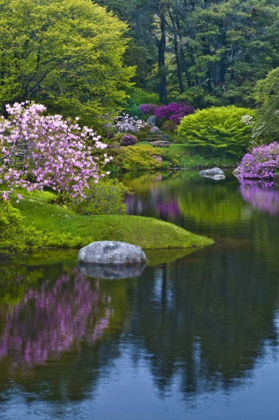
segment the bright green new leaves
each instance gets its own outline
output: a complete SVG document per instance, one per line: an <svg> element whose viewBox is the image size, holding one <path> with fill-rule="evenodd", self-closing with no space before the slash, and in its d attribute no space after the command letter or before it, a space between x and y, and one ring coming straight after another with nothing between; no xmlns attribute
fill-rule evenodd
<svg viewBox="0 0 279 420"><path fill-rule="evenodd" d="M245 151L251 139L252 125L247 125L243 122L242 117L247 115L254 116L254 111L244 108L238 108L234 106L226 107L213 107L198 111L193 114L183 118L179 127L178 131L184 143L196 148L198 152L208 156L212 155L217 156L232 156L237 158L241 158Z"/></svg>
<svg viewBox="0 0 279 420"><path fill-rule="evenodd" d="M65 116L80 116L83 123L90 125L99 120L100 115L111 112L126 98L126 90L132 86L130 80L134 73L134 68L123 65L123 56L126 50L127 42L125 35L128 26L101 7L88 0L0 0L0 105L3 111L5 103L30 99L47 105L51 112L61 113Z"/></svg>

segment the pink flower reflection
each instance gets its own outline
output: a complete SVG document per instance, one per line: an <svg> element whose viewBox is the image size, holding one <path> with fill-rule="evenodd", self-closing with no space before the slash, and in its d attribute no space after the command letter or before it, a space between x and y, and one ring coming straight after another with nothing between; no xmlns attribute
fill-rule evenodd
<svg viewBox="0 0 279 420"><path fill-rule="evenodd" d="M243 199L247 202L252 205L253 208L262 211L267 212L273 215L279 213L279 191L273 187L269 186L264 186L255 182L253 183L245 184L241 184L240 189Z"/></svg>
<svg viewBox="0 0 279 420"><path fill-rule="evenodd" d="M0 337L0 358L9 356L13 360L12 364L14 368L20 365L35 365L44 363L51 357L59 358L61 352L78 348L82 340L92 344L103 335L104 331L108 326L112 311L110 303L111 299L97 290L92 290L90 283L82 274L75 270L73 280L67 275L63 275L52 285L42 284L38 290L29 289L19 304L9 309L5 325Z"/></svg>

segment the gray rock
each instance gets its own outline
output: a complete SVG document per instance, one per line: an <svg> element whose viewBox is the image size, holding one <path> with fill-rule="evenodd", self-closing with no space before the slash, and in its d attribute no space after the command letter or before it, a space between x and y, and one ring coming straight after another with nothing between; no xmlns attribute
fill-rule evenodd
<svg viewBox="0 0 279 420"><path fill-rule="evenodd" d="M216 180L226 179L223 171L219 168L211 168L213 169L209 169L201 171L199 174L204 177L209 178Z"/></svg>
<svg viewBox="0 0 279 420"><path fill-rule="evenodd" d="M110 241L100 241L98 242L94 242L86 246L79 251L78 259L80 263L84 263L104 265L110 265L112 266L124 264L138 264L145 263L147 259L142 249L138 246L137 246L122 242Z"/></svg>
<svg viewBox="0 0 279 420"><path fill-rule="evenodd" d="M159 141L161 140L157 141L150 142L151 145L155 147L169 147L170 143L171 142L165 141Z"/></svg>
<svg viewBox="0 0 279 420"><path fill-rule="evenodd" d="M80 263L79 266L80 270L83 274L94 278L98 278L112 280L117 280L126 278L130 278L139 277L143 272L145 267L145 263L139 264L122 264L113 266L109 265L89 264Z"/></svg>
<svg viewBox="0 0 279 420"><path fill-rule="evenodd" d="M155 126L156 124L156 116L154 115L152 116L150 116L147 121L147 124L152 125L150 126Z"/></svg>
<svg viewBox="0 0 279 420"><path fill-rule="evenodd" d="M279 185L279 175L277 174L275 174L274 177L274 183L275 185Z"/></svg>
<svg viewBox="0 0 279 420"><path fill-rule="evenodd" d="M240 174L240 167L239 166L233 171L233 175L238 178Z"/></svg>
<svg viewBox="0 0 279 420"><path fill-rule="evenodd" d="M222 174L218 175L214 175L213 177L210 178L217 181L219 180L222 180L226 178L225 175L220 175Z"/></svg>
<svg viewBox="0 0 279 420"><path fill-rule="evenodd" d="M160 163L162 163L163 160L161 156L159 156L153 155L153 157L152 155L153 159Z"/></svg>
<svg viewBox="0 0 279 420"><path fill-rule="evenodd" d="M150 132L153 134L160 134L161 132L161 131L157 126L153 126L152 128L151 126Z"/></svg>

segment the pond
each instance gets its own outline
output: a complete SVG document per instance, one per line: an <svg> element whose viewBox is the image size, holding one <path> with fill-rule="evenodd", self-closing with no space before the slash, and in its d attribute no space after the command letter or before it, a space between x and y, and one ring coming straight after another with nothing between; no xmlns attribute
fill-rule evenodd
<svg viewBox="0 0 279 420"><path fill-rule="evenodd" d="M47 252L32 255L26 264L1 265L0 320L0 419L13 419L180 420L277 419L279 415L278 393L279 387L279 252L279 190L253 184L240 187L238 181L228 173L226 180L217 182L199 177L196 172L180 171L172 173L124 177L124 181L135 193L127 197L127 213L150 216L171 222L197 233L213 238L216 244L200 250L148 252L149 262L143 272L126 279L104 279L101 272L94 278L92 273L81 272L76 263L76 252Z"/></svg>

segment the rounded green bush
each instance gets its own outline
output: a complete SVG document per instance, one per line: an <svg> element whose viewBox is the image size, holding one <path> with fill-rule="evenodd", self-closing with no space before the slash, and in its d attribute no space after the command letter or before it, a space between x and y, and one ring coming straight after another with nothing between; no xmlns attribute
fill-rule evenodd
<svg viewBox="0 0 279 420"><path fill-rule="evenodd" d="M226 107L213 107L206 109L197 111L193 114L183 118L178 129L182 142L190 146L195 148L198 152L207 156L220 156L224 157L232 156L236 158L241 158L245 152L248 145L251 140L252 128L252 124L248 125L243 122L242 118L246 115L254 117L255 112L246 108L239 108L235 106L228 106Z"/></svg>

